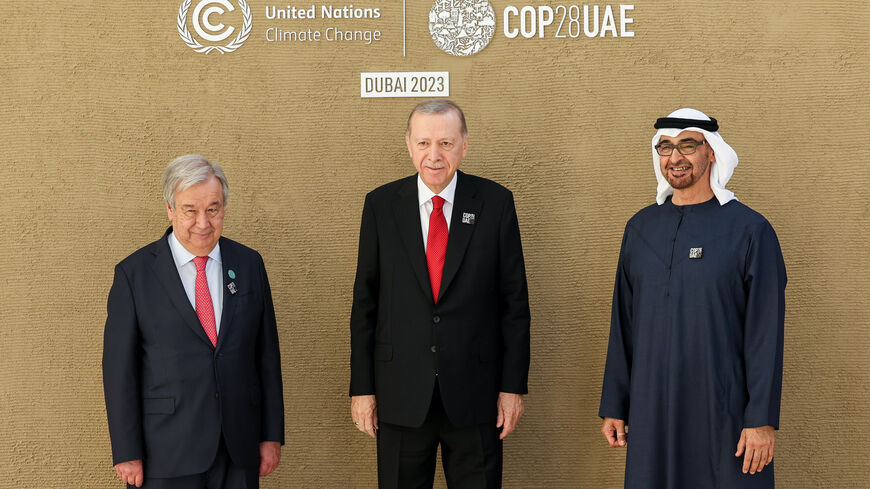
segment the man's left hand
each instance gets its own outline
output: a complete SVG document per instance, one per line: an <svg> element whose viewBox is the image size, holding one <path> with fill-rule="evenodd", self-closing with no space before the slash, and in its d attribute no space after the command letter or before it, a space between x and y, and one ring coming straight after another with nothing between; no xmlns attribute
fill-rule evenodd
<svg viewBox="0 0 870 489"><path fill-rule="evenodd" d="M259 447L260 457L259 476L262 477L272 473L277 467L280 460L281 445L279 442L269 441L264 442L260 442Z"/></svg>
<svg viewBox="0 0 870 489"><path fill-rule="evenodd" d="M757 472L761 472L764 466L768 465L772 461L774 452L774 429L771 425L755 428L743 428L737 447L736 457L740 457L745 452L743 465L742 469L743 473L755 474Z"/></svg>
<svg viewBox="0 0 870 489"><path fill-rule="evenodd" d="M497 420L496 427L503 427L499 439L503 439L511 433L516 427L524 412L524 406L523 395L519 394L500 392L497 405Z"/></svg>

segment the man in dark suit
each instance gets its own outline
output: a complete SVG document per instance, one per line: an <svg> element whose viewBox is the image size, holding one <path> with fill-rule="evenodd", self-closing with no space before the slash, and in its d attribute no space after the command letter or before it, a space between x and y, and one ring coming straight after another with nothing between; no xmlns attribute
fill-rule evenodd
<svg viewBox="0 0 870 489"><path fill-rule="evenodd" d="M158 489L257 489L258 479L277 468L284 439L283 396L277 329L270 288L262 258L256 251L221 236L228 187L222 168L198 155L185 155L171 162L164 173L163 191L171 226L161 239L138 250L118 264L109 296L103 355L103 380L114 464L119 477L130 486Z"/></svg>
<svg viewBox="0 0 870 489"><path fill-rule="evenodd" d="M523 412L523 395L527 393L530 318L525 271L518 223L512 193L495 182L457 171L467 150L468 136L463 111L449 100L432 100L417 105L409 116L406 143L417 174L379 187L366 196L361 225L358 262L351 319L351 412L355 426L377 439L379 488L432 488L437 450L440 444L446 478L450 488L501 488L502 439L514 429Z"/></svg>

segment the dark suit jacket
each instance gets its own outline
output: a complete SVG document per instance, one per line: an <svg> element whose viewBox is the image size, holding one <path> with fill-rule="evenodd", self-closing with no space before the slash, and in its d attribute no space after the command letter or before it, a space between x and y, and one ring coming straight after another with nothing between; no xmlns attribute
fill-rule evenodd
<svg viewBox="0 0 870 489"><path fill-rule="evenodd" d="M214 459L222 433L233 463L245 467L256 467L259 462L259 441L284 441L282 381L276 322L268 279L261 256L255 251L226 238L220 238L224 299L217 348L213 347L186 295L167 240L171 227L161 239L135 252L116 266L114 280L108 299L108 315L105 328L103 358L103 374L106 404L114 464L143 458L146 477L175 477L207 471ZM237 293L233 295L225 285L235 282ZM229 277L228 270L234 270L235 279Z"/></svg>
<svg viewBox="0 0 870 489"><path fill-rule="evenodd" d="M447 415L457 427L495 421L498 392L526 394L530 354L529 341L530 317L524 263L518 224L512 193L495 182L459 172L453 208L441 287L437 304L433 300L423 244L415 175L382 186L366 195L361 224L358 261L351 318L351 396L376 394L379 421L416 428L424 422L429 407L436 375Z"/></svg>

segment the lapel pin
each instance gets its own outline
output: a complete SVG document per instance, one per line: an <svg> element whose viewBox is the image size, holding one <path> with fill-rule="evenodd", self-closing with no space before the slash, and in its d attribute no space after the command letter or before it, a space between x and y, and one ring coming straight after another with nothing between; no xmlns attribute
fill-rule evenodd
<svg viewBox="0 0 870 489"><path fill-rule="evenodd" d="M229 270L228 271L228 275L230 279L235 279L236 277L236 276L235 272L231 269Z"/></svg>
<svg viewBox="0 0 870 489"><path fill-rule="evenodd" d="M476 214L463 212L462 217L462 221L460 221L464 224L468 224L473 225L475 222L475 215Z"/></svg>
<svg viewBox="0 0 870 489"><path fill-rule="evenodd" d="M703 254L703 248L699 247L695 247L697 248L690 248L689 253L689 259L698 259L702 258Z"/></svg>
<svg viewBox="0 0 870 489"><path fill-rule="evenodd" d="M235 283L234 282L230 282L227 286L228 289L231 294L231 295L235 295L237 292L237 288Z"/></svg>

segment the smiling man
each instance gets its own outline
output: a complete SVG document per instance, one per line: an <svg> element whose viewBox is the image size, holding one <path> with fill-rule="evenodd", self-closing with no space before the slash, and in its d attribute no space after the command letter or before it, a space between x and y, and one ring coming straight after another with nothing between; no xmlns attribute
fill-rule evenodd
<svg viewBox="0 0 870 489"><path fill-rule="evenodd" d="M525 270L517 218L512 193L497 183L457 171L468 149L468 135L463 111L449 100L432 100L416 105L409 117L405 141L417 174L384 185L366 195L361 224L358 261L351 318L351 413L354 426L377 439L379 488L432 488L437 451L440 444L447 483L450 488L501 488L502 440L514 430L523 412L523 395L527 392L530 320Z"/></svg>
<svg viewBox="0 0 870 489"><path fill-rule="evenodd" d="M284 438L283 394L276 322L270 289L262 258L256 251L221 236L228 195L227 179L219 166L198 155L184 155L169 163L163 178L163 196L171 226L161 238L130 255L116 266L114 281L109 295L103 354L103 374L107 414L116 473L128 486L152 489L257 489L259 476L265 476L277 467Z"/></svg>
<svg viewBox="0 0 870 489"><path fill-rule="evenodd" d="M614 288L610 336L599 415L603 418L602 432L611 447L628 447L625 480L626 489L773 488L774 430L778 428L781 391L786 274L777 236L766 218L739 202L725 186L737 165L737 154L719 135L717 121L694 109L682 109L656 121L657 132L652 141L653 165L658 180L657 201L632 217L625 228Z"/></svg>

